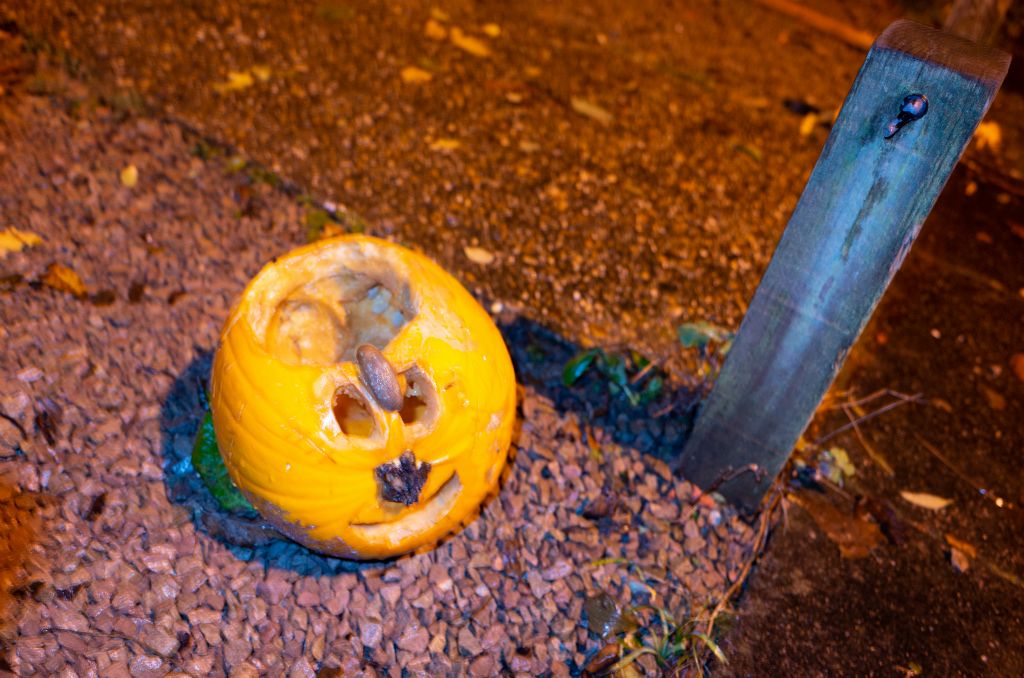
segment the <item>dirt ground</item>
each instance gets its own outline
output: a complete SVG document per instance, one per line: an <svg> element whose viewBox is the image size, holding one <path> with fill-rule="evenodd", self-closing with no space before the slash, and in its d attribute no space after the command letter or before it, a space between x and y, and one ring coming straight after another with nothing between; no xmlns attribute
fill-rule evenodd
<svg viewBox="0 0 1024 678"><path fill-rule="evenodd" d="M688 522L692 487L669 476L662 460L680 446L694 394L704 382L694 352L679 349L674 326L696 320L736 328L864 54L755 3L441 3L75 3L50 0L4 10L1 224L40 234L44 243L3 258L4 422L2 515L39 538L18 548L7 569L18 576L4 661L17 673L131 674L309 673L332 667L380 673L579 673L602 644L580 613L586 597L604 590L622 605L645 601L627 566L586 564L612 555L639 564L673 613L690 614L720 597L751 554L756 528L725 509L699 505ZM842 380L844 393L864 396L885 388L922 397L830 440L847 451L857 472L840 492L820 485L797 493L752 578L724 647L731 675L1015 675L1023 673L1021 521L1024 382L1014 357L1024 353L1023 80L1016 69L992 108L1003 137L997 148L972 146L858 347ZM185 461L200 412L197 393L229 303L263 261L306 239L312 209L304 194L332 209L342 225L416 246L455 273L501 322L525 388L522 429L509 481L475 524L430 553L367 569L318 557L220 517ZM578 347L637 348L673 375L673 409L593 408L593 393L559 387L560 368ZM899 16L941 22L941 6L820 2L818 9L873 34ZM841 558L821 500L834 510L882 527L886 537L864 559ZM40 283L51 261L74 267L90 289L84 301ZM899 497L907 489L953 499L942 511L922 510ZM584 517L585 508L607 495L621 499L607 516ZM835 411L814 424L819 437L847 422ZM118 174L133 163L138 184L126 188Z"/></svg>

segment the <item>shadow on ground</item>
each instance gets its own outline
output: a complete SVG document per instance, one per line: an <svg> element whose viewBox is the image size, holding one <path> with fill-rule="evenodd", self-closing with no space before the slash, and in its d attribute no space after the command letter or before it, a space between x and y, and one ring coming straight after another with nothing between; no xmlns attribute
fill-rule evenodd
<svg viewBox="0 0 1024 678"><path fill-rule="evenodd" d="M622 397L613 395L599 374L586 374L571 388L561 382L565 364L582 350L578 345L535 322L518 316L499 323L517 373L517 382L552 402L557 412L577 414L585 426L607 435L620 444L665 459L681 445L692 420L699 394L683 386L667 382L657 398L644 406L632 406ZM191 465L191 449L180 441L194 439L204 414L213 357L212 353L199 354L176 378L161 407L161 426L164 479L169 499L188 508L196 527L221 542L243 560L258 559L268 566L291 569L305 575L331 574L388 566L393 560L361 562L322 556L284 538L255 515L234 515L219 506Z"/></svg>

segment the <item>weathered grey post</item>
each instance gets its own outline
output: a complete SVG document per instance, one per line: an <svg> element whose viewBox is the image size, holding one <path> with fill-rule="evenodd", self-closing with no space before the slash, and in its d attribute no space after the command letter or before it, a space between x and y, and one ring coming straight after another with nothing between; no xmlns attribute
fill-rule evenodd
<svg viewBox="0 0 1024 678"><path fill-rule="evenodd" d="M744 508L754 509L781 468L904 257L1005 76L1009 63L1009 55L909 21L896 21L881 34L869 52L749 308L716 384L675 467L704 489L720 483L717 491ZM739 472L754 463L759 473Z"/></svg>

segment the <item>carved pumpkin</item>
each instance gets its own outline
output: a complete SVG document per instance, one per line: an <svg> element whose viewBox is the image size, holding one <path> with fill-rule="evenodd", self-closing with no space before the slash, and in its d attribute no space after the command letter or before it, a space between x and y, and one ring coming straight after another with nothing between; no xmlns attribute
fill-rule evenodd
<svg viewBox="0 0 1024 678"><path fill-rule="evenodd" d="M214 425L222 456L233 481L263 516L289 537L312 549L336 556L363 559L393 556L433 543L472 518L481 502L495 488L505 462L515 415L515 378L508 352L490 317L457 281L429 259L397 245L366 236L345 236L302 247L268 264L248 285L226 322L212 370L212 406Z"/></svg>

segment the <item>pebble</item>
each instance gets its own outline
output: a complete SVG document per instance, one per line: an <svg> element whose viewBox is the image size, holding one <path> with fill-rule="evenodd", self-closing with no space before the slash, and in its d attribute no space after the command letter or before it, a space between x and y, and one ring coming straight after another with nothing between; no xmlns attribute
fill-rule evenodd
<svg viewBox="0 0 1024 678"><path fill-rule="evenodd" d="M388 585L380 588L379 593L382 598L390 605L395 605L402 596L402 587L397 585Z"/></svg>
<svg viewBox="0 0 1024 678"><path fill-rule="evenodd" d="M155 650L162 656L169 657L175 653L180 645L177 637L174 633L163 628L151 625L146 627L141 636L142 641Z"/></svg>
<svg viewBox="0 0 1024 678"><path fill-rule="evenodd" d="M550 582L561 579L569 575L573 571L573 567L568 561L562 560L544 571L542 576L544 580Z"/></svg>
<svg viewBox="0 0 1024 678"><path fill-rule="evenodd" d="M312 666L307 658L303 657L294 662L289 669L288 678L313 678L317 675L317 671Z"/></svg>
<svg viewBox="0 0 1024 678"><path fill-rule="evenodd" d="M475 656L482 652L482 645L479 639L473 633L467 625L458 632L458 647L463 653L469 656Z"/></svg>
<svg viewBox="0 0 1024 678"><path fill-rule="evenodd" d="M253 664L246 662L233 667L229 674L229 678L259 678L260 672Z"/></svg>
<svg viewBox="0 0 1024 678"><path fill-rule="evenodd" d="M496 664L494 659L490 654L479 655L470 665L469 672L471 676L488 676L495 675Z"/></svg>
<svg viewBox="0 0 1024 678"><path fill-rule="evenodd" d="M250 643L244 640L228 641L224 647L224 659L226 664L231 667L238 665L248 659L251 654L252 649Z"/></svg>
<svg viewBox="0 0 1024 678"><path fill-rule="evenodd" d="M316 605L320 602L320 598L318 594L312 591L305 590L298 594L296 600L297 604L304 607L312 607Z"/></svg>
<svg viewBox="0 0 1024 678"><path fill-rule="evenodd" d="M147 655L138 655L132 658L130 672L133 677L159 673L162 677L166 672L161 670L163 666L163 661L161 658Z"/></svg>
<svg viewBox="0 0 1024 678"><path fill-rule="evenodd" d="M51 617L54 627L56 628L79 632L84 632L89 630L89 623L86 617L80 611L62 609L57 609L51 610Z"/></svg>
<svg viewBox="0 0 1024 678"><path fill-rule="evenodd" d="M265 581L261 583L259 590L262 595L266 595L269 603L273 605L278 605L291 591L292 586L285 573L281 570L274 569L269 571Z"/></svg>
<svg viewBox="0 0 1024 678"><path fill-rule="evenodd" d="M365 646L372 648L376 648L380 643L382 636L382 627L380 623L372 622L363 622L360 628L360 638Z"/></svg>
<svg viewBox="0 0 1024 678"><path fill-rule="evenodd" d="M401 649L417 654L421 654L427 650L430 638L428 630L418 624L414 624L406 628L397 641L397 646Z"/></svg>
<svg viewBox="0 0 1024 678"><path fill-rule="evenodd" d="M43 377L43 372L35 366L31 367L26 367L17 373L17 379L27 384L37 381Z"/></svg>

